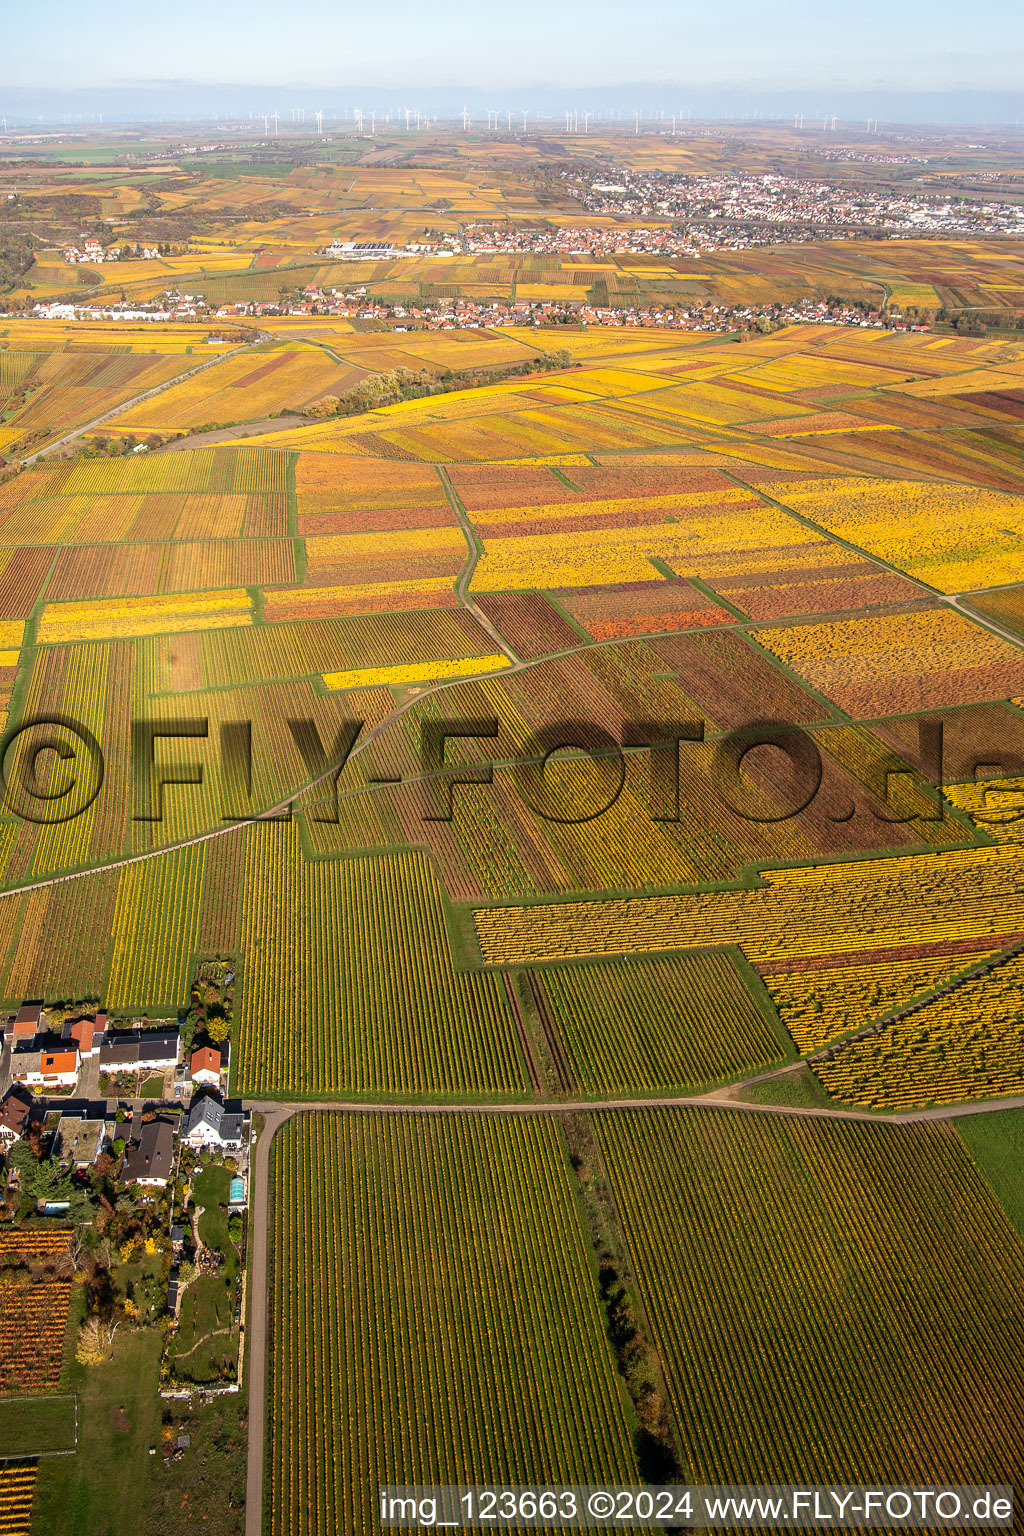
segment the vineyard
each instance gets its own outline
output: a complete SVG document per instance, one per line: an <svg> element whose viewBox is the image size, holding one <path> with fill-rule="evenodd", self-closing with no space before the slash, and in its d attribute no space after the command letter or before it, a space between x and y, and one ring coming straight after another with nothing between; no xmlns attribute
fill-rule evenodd
<svg viewBox="0 0 1024 1536"><path fill-rule="evenodd" d="M0 1393L46 1393L56 1389L61 1373L70 1302L71 1280L57 1278L53 1267L68 1251L68 1232L17 1229L0 1231L0 1262L11 1268L3 1286L0 1307Z"/></svg>
<svg viewBox="0 0 1024 1536"><path fill-rule="evenodd" d="M567 1481L639 1481L624 1397L604 1332L595 1279L569 1179L565 1151L556 1125L515 1119L313 1115L291 1120L274 1143L269 1418L272 1444L264 1491L273 1534L367 1530L375 1520L376 1489L383 1484Z"/></svg>
<svg viewBox="0 0 1024 1536"><path fill-rule="evenodd" d="M823 964L812 963L801 969L778 969L770 965L761 968L768 989L791 1036L802 1053L814 1052L832 1040L859 1028L905 1004L918 995L942 988L966 969L992 954L975 940L966 945L954 943L917 956L874 957L866 964L834 964L830 956Z"/></svg>
<svg viewBox="0 0 1024 1536"><path fill-rule="evenodd" d="M451 958L438 883L420 853L359 860L306 862L290 828L270 825L252 828L249 854L251 874L242 919L243 970L236 1063L238 1091L256 1098L269 1092L298 1097L521 1097L527 1093L527 1076L507 997L493 974L457 974Z"/></svg>
<svg viewBox="0 0 1024 1536"><path fill-rule="evenodd" d="M687 955L534 970L528 974L543 1028L550 1033L553 1058L565 1062L565 1087L586 1094L608 1096L691 1091L738 1073L751 1074L783 1063L788 1047L729 954Z"/></svg>
<svg viewBox="0 0 1024 1536"><path fill-rule="evenodd" d="M477 934L486 963L502 964L673 949L708 948L737 942L755 965L831 955L847 956L848 963L871 952L973 939L995 949L1024 933L1024 899L1021 894L1022 858L1018 845L1001 846L762 871L762 884L754 888L527 907L476 908L474 915Z"/></svg>
<svg viewBox="0 0 1024 1536"><path fill-rule="evenodd" d="M32 1505L37 1475L37 1463L28 1462L0 1464L0 1536L29 1536Z"/></svg>
<svg viewBox="0 0 1024 1536"><path fill-rule="evenodd" d="M824 1086L835 1098L877 1109L911 1109L929 1105L1020 1093L1024 1088L1024 1023L1020 1002L1024 960L1012 958L994 966L987 974L960 982L951 991L865 1038L840 1047L813 1067Z"/></svg>
<svg viewBox="0 0 1024 1536"><path fill-rule="evenodd" d="M755 631L758 641L821 692L857 718L1013 697L1024 692L1024 652L961 614L944 609Z"/></svg>
<svg viewBox="0 0 1024 1536"><path fill-rule="evenodd" d="M0 817L0 882L11 888L71 870L94 869L86 879L0 897L0 993L11 1001L85 984L112 1007L167 1012L177 1008L194 958L231 942L240 968L238 1081L258 1092L520 1097L532 1081L514 997L487 966L537 971L521 1002L530 1029L545 1026L575 1092L679 1090L725 1077L842 1040L1024 933L1022 842L990 810L1013 805L1013 782L930 793L908 712L940 709L968 780L993 734L1024 747L1013 699L1024 698L1024 651L935 596L960 590L1013 629L1015 591L1004 584L1022 534L1020 476L1004 439L970 430L1013 415L1018 344L798 324L734 348L695 333L592 327L372 331L314 314L268 317L270 339L127 409L110 431L183 429L306 404L385 368L467 372L560 355L543 377L496 377L357 414L273 421L235 442L36 462L0 486L0 710L76 717L103 743L105 783L83 816L47 827ZM184 368L203 327L142 331L111 321L109 331L8 318L0 358L0 394L42 408L55 389L130 391L141 370ZM326 243L349 188L332 184L309 227L279 208L155 264L120 262L117 277L136 294L197 262L222 285L244 267L254 286L322 268L294 257L314 225ZM206 737L157 749L203 783L165 785L161 822L137 814L129 757L132 719L205 721ZM663 283L675 267L629 256L600 263L494 256L486 278L538 288ZM680 747L678 789L637 739L623 762L554 754L541 774L525 762L568 721L583 752L627 741L639 722L695 722L706 738ZM731 778L724 734L761 720L806 727L821 760L821 783L805 804L785 754L759 747ZM422 729L456 717L499 724L497 738L448 740L452 768L495 760L492 783L451 793L425 785ZM332 786L286 723L311 720L326 753L357 718L381 733ZM292 825L229 830L232 822L278 805L320 776ZM421 258L416 281L459 289L475 263ZM420 173L470 211L503 199L491 188ZM250 723L248 766L227 768L219 748L236 722ZM918 249L891 291L942 287ZM356 184L384 197L409 173L359 168ZM245 177L222 184L211 213L259 190ZM789 1034L754 980L721 956L733 948L760 974ZM995 1084L1014 1038L998 1034L989 1076ZM617 1019L592 987L614 974ZM159 858L106 871L104 862L168 848ZM296 211L309 187L277 188ZM970 727L966 706L1002 709Z"/></svg>
<svg viewBox="0 0 1024 1536"><path fill-rule="evenodd" d="M953 1129L943 1126L895 1128L720 1111L662 1110L597 1115L597 1133L666 1378L683 1450L685 1476L696 1483L785 1483L810 1466L824 1479L894 1482L913 1464L922 1483L999 1481L1016 1465L1024 1391L1018 1299L1024 1280L1024 1249Z"/></svg>

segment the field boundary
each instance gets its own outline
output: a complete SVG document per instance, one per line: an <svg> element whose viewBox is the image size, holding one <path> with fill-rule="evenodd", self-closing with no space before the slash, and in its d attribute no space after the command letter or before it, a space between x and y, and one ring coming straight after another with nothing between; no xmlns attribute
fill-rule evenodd
<svg viewBox="0 0 1024 1536"><path fill-rule="evenodd" d="M45 1394L16 1394L0 1395L0 1424L3 1420L5 1406L16 1412L34 1404L56 1403L73 1403L73 1422L74 1444L69 1447L42 1449L22 1449L10 1453L0 1448L0 1466L13 1462L63 1456L74 1456L78 1453L79 1433L79 1401L77 1392Z"/></svg>

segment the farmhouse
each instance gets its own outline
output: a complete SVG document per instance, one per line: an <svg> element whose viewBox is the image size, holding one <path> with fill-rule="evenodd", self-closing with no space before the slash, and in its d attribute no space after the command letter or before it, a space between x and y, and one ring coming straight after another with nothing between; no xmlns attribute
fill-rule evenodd
<svg viewBox="0 0 1024 1536"><path fill-rule="evenodd" d="M243 1131L247 1116L240 1105L230 1107L213 1094L205 1094L193 1101L188 1113L181 1140L193 1147L210 1146L224 1148L237 1148L241 1146Z"/></svg>
<svg viewBox="0 0 1024 1536"><path fill-rule="evenodd" d="M131 1142L124 1159L123 1176L126 1182L153 1187L164 1187L172 1177L174 1156L172 1123L166 1119L158 1118L140 1126L137 1131L133 1120Z"/></svg>

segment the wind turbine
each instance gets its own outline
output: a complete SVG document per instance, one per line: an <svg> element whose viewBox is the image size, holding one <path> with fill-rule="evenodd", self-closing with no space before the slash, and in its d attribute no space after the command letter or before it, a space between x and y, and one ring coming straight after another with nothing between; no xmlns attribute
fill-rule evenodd
<svg viewBox="0 0 1024 1536"><path fill-rule="evenodd" d="M639 135L639 125L640 115L639 111L635 109L634 111L635 127L635 135Z"/></svg>
<svg viewBox="0 0 1024 1536"><path fill-rule="evenodd" d="M371 109L371 137L375 136L375 127L376 109Z"/></svg>
<svg viewBox="0 0 1024 1536"><path fill-rule="evenodd" d="M467 131L471 120L466 107L464 106L461 114L463 125L463 132Z"/></svg>
<svg viewBox="0 0 1024 1536"><path fill-rule="evenodd" d="M323 119L324 113L322 108L316 112L317 131L318 135L323 136Z"/></svg>
<svg viewBox="0 0 1024 1536"><path fill-rule="evenodd" d="M362 137L363 131L363 111L359 108L353 108L354 117L357 125L357 134Z"/></svg>
<svg viewBox="0 0 1024 1536"><path fill-rule="evenodd" d="M511 128L512 116L511 111L507 111L507 125L508 131L511 135Z"/></svg>
<svg viewBox="0 0 1024 1536"><path fill-rule="evenodd" d="M584 124L584 131L585 133L589 132L589 122L592 114L589 110L584 110L583 114Z"/></svg>
<svg viewBox="0 0 1024 1536"><path fill-rule="evenodd" d="M266 113L263 117L264 127L264 137L269 136L268 117Z"/></svg>
<svg viewBox="0 0 1024 1536"><path fill-rule="evenodd" d="M527 123L528 109L523 109L523 133L525 137L527 130Z"/></svg>
<svg viewBox="0 0 1024 1536"><path fill-rule="evenodd" d="M279 114L276 109L272 117L275 123L275 136L279 136Z"/></svg>

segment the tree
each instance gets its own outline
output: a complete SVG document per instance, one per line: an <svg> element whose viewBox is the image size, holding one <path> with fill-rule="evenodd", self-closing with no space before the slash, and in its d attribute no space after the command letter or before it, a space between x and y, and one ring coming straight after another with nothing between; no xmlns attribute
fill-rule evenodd
<svg viewBox="0 0 1024 1536"><path fill-rule="evenodd" d="M211 1041L215 1044L221 1043L228 1038L230 1031L230 1019L224 1015L210 1017L207 1023L207 1033Z"/></svg>
<svg viewBox="0 0 1024 1536"><path fill-rule="evenodd" d="M102 1319L96 1315L88 1317L80 1329L76 1349L76 1360L85 1365L93 1365L105 1362L111 1357L114 1338L119 1328L119 1323Z"/></svg>
<svg viewBox="0 0 1024 1536"><path fill-rule="evenodd" d="M92 1220L95 1208L88 1192L83 1188L73 1190L70 1196L69 1205L67 1216L72 1225L77 1227L89 1224Z"/></svg>
<svg viewBox="0 0 1024 1536"><path fill-rule="evenodd" d="M26 1177L30 1175L38 1160L29 1143L23 1138L14 1143L7 1155L6 1161L8 1169L16 1173L20 1184L24 1187Z"/></svg>

